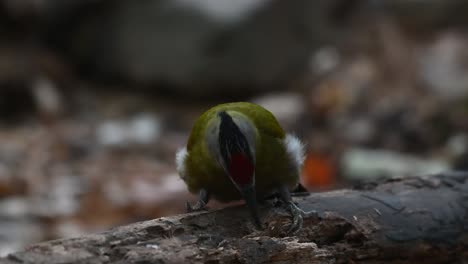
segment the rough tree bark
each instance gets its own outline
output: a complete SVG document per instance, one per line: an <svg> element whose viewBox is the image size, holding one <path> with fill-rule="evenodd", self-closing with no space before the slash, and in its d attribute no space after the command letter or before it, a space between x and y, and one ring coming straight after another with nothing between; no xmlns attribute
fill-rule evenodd
<svg viewBox="0 0 468 264"><path fill-rule="evenodd" d="M280 207L262 206L262 218L268 227L263 231L256 231L252 225L247 210L242 206L213 211L166 217L116 228L103 233L84 236L79 238L51 241L33 245L24 251L12 254L0 260L0 263L16 264L21 263L178 263L352 263L356 262L375 263L391 262L404 263L466 263L468 259L468 173L448 173L439 175L390 180L352 190L343 190L313 194L295 199L304 211L317 210L304 218L304 228L294 236L285 235L290 220L288 214Z"/></svg>

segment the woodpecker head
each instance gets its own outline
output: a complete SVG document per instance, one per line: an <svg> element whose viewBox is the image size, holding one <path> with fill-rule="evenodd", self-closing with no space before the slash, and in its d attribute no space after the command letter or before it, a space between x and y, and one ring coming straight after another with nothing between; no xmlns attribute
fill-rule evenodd
<svg viewBox="0 0 468 264"><path fill-rule="evenodd" d="M256 129L252 122L243 114L233 111L222 111L217 113L218 125L213 131L214 135L208 137L208 144L213 153L216 153L217 160L229 178L240 192L254 217L257 224L260 226L257 213L257 202L255 190L255 157Z"/></svg>
<svg viewBox="0 0 468 264"><path fill-rule="evenodd" d="M220 120L219 127L218 142L220 158L220 162L225 171L237 188L241 191L245 188L255 185L255 179L254 174L255 170L254 147L249 142L248 137L251 137L251 131L247 129L250 125L243 117L237 118L234 121L233 117L224 111L217 113Z"/></svg>

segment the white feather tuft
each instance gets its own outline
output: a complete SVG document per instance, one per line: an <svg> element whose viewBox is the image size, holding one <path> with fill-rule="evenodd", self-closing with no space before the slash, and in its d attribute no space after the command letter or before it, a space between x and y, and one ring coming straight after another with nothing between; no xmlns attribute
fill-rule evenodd
<svg viewBox="0 0 468 264"><path fill-rule="evenodd" d="M298 138L293 135L289 134L287 134L284 140L284 143L286 147L286 150L298 170L302 167L305 157L304 145L302 143Z"/></svg>
<svg viewBox="0 0 468 264"><path fill-rule="evenodd" d="M188 154L187 149L185 146L184 148L180 149L177 151L175 160L176 162L176 166L177 170L182 178L186 177L185 176L186 169L185 168L185 161L187 157Z"/></svg>

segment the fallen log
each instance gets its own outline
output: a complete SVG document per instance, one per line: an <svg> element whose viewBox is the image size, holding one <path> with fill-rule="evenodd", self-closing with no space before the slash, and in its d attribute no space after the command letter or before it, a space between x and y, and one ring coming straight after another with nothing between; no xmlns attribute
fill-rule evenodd
<svg viewBox="0 0 468 264"><path fill-rule="evenodd" d="M293 236L286 233L291 218L281 206L273 206L272 202L262 207L261 215L266 227L260 232L252 225L248 212L244 206L232 207L213 211L192 213L156 219L115 228L103 233L87 235L79 238L56 240L32 245L24 251L11 254L0 261L7 264L28 263L186 263L381 263L387 262L408 263L459 263L468 261L468 172L453 172L430 176L395 179L354 189L317 193L295 198L300 208L309 213L304 218L304 227Z"/></svg>

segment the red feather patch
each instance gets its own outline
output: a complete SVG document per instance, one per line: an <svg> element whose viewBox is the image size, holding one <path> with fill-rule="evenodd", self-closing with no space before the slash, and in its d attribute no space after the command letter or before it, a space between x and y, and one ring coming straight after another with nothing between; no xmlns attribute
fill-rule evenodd
<svg viewBox="0 0 468 264"><path fill-rule="evenodd" d="M242 153L236 153L231 156L231 160L229 168L229 171L232 178L237 184L241 186L246 185L252 183L254 171L254 166L248 156Z"/></svg>

